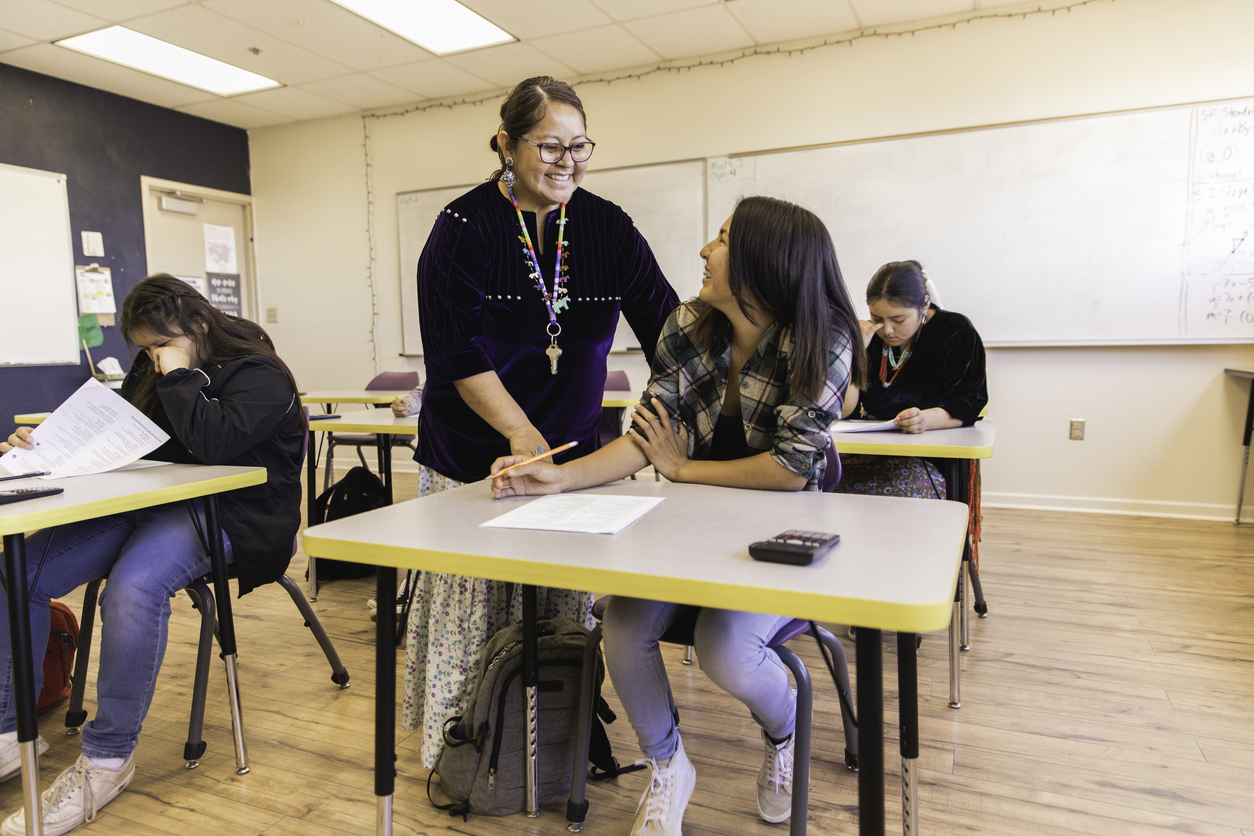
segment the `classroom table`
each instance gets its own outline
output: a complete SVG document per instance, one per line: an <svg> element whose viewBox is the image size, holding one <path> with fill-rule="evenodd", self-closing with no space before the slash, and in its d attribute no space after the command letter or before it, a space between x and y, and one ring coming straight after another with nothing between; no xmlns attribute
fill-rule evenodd
<svg viewBox="0 0 1254 836"><path fill-rule="evenodd" d="M407 395L411 390L316 390L302 393L300 397L303 405L324 404L327 412L332 412L332 406L339 404L390 405L395 398Z"/></svg>
<svg viewBox="0 0 1254 836"><path fill-rule="evenodd" d="M1243 432L1243 444L1244 450L1234 524L1240 525L1240 516L1242 508L1245 483L1250 455L1251 437L1254 426L1254 383L1251 383L1250 393L1247 408ZM1254 369L1225 368L1225 374L1235 377L1254 381Z"/></svg>
<svg viewBox="0 0 1254 836"><path fill-rule="evenodd" d="M796 617L857 625L860 833L884 836L884 806L881 630L897 631L913 651L915 633L940 629L950 620L968 514L966 506L955 502L807 492L756 491L672 483L622 481L591 489L586 493L662 497L665 501L622 532L614 536L487 528L480 525L534 498L493 499L488 481L481 482L306 529L305 548L310 555L378 565L378 601L394 598L396 568L464 574L522 584L525 606L537 586L555 586L738 610L765 611ZM378 834L390 834L395 766L395 702L394 611L381 606L377 623L377 664L375 786ZM842 542L824 559L808 568L762 563L748 557L748 544L790 528L838 532ZM913 821L914 759L918 757L916 660L913 652L899 652L903 808ZM804 809L808 752L798 745L793 802ZM525 687L536 688L535 667L524 658ZM805 812L792 816L792 833L805 833ZM529 790L535 786L534 754L528 767ZM529 816L539 812L533 794L529 793ZM524 617L523 628L534 636L534 622ZM524 721L535 730L536 718L530 713ZM535 645L525 632L523 648Z"/></svg>
<svg viewBox="0 0 1254 836"><path fill-rule="evenodd" d="M43 833L36 743L38 735L29 616L24 532L185 500L206 497L206 526L220 535L209 538L219 619L219 643L230 680L235 678L235 641L223 546L218 523L217 494L266 482L265 468L165 464L55 480L24 479L5 482L4 488L53 486L65 488L62 494L0 506L0 534L3 538L16 702L17 729L22 765L23 800L28 834ZM238 705L232 704L233 720L238 728Z"/></svg>
<svg viewBox="0 0 1254 836"><path fill-rule="evenodd" d="M847 455L908 456L934 459L946 480L946 499L965 503L968 497L969 471L964 465L968 460L992 457L996 425L988 419L982 419L972 426L934 430L916 434L892 431L831 434L839 453ZM950 708L961 708L961 680L960 651L970 650L968 610L971 556L971 544L969 540L964 544L962 568L953 605L953 616L949 626Z"/></svg>
<svg viewBox="0 0 1254 836"><path fill-rule="evenodd" d="M13 419L16 424L21 425L34 426L40 424L52 414L51 412L36 412L32 413L24 413L16 414Z"/></svg>

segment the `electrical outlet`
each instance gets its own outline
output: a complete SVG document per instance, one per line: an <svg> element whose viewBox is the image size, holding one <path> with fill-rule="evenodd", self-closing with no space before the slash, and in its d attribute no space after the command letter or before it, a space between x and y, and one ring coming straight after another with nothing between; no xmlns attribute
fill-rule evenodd
<svg viewBox="0 0 1254 836"><path fill-rule="evenodd" d="M1085 432L1085 419L1071 419L1070 424L1070 429L1069 440L1084 440Z"/></svg>
<svg viewBox="0 0 1254 836"><path fill-rule="evenodd" d="M278 311L276 307L265 308L266 320L267 323L278 323Z"/></svg>

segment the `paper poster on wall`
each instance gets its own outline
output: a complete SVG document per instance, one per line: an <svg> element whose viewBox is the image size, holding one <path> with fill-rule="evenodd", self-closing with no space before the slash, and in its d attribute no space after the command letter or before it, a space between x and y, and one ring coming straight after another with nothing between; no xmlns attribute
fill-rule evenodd
<svg viewBox="0 0 1254 836"><path fill-rule="evenodd" d="M207 276L208 292L207 297L210 303L225 313L241 317L240 290L240 276L236 274L209 272Z"/></svg>
<svg viewBox="0 0 1254 836"><path fill-rule="evenodd" d="M103 344L103 333L97 315L93 314L89 314L78 317L79 342L87 347L97 347Z"/></svg>
<svg viewBox="0 0 1254 836"><path fill-rule="evenodd" d="M208 298L208 290L204 277L194 276L177 275L176 277L190 286L202 295Z"/></svg>
<svg viewBox="0 0 1254 836"><path fill-rule="evenodd" d="M234 274L238 273L236 244L234 227L210 224L204 224L206 272L213 273Z"/></svg>
<svg viewBox="0 0 1254 836"><path fill-rule="evenodd" d="M90 314L112 314L116 312L116 304L113 292L110 268L94 265L86 266L75 266L75 271L78 294L79 313L83 315Z"/></svg>

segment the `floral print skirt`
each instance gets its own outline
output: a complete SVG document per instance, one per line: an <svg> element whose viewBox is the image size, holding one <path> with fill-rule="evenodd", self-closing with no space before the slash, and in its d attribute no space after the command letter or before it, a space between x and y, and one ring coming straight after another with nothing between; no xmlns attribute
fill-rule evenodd
<svg viewBox="0 0 1254 836"><path fill-rule="evenodd" d="M842 467L842 477L834 491L842 493L937 499L945 499L945 478L934 465L924 459L913 457L888 457L864 455L842 455L840 459Z"/></svg>
<svg viewBox="0 0 1254 836"><path fill-rule="evenodd" d="M405 729L421 731L421 761L424 768L433 768L443 748L443 728L447 718L462 714L466 696L478 680L481 651L491 636L508 624L521 620L521 596L516 585L512 601L506 601L506 583L458 575L423 572L412 581L416 586L408 623L402 722ZM590 613L593 593L541 587L537 589L537 614L543 618L565 618L590 628L595 625ZM463 484L419 465L419 497L458 487Z"/></svg>

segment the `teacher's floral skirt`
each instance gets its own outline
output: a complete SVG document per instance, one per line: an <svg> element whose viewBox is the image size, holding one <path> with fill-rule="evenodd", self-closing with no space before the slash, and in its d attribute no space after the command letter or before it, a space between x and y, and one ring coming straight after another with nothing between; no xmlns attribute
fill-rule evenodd
<svg viewBox="0 0 1254 836"><path fill-rule="evenodd" d="M509 623L521 621L521 599L516 585L513 601L505 601L506 587L504 583L459 575L423 572L413 582L417 585L407 627L406 667L402 718L404 729L420 731L422 767L433 768L443 747L443 725L449 717L463 714L466 694L473 688L479 676L481 651L491 636ZM595 625L590 613L593 593L541 587L537 589L537 614L543 618L565 618L590 628ZM458 482L420 465L419 497L461 486Z"/></svg>
<svg viewBox="0 0 1254 836"><path fill-rule="evenodd" d="M935 466L923 459L915 457L886 457L854 454L841 456L842 476L834 491L842 493L937 499L945 499L945 479Z"/></svg>

